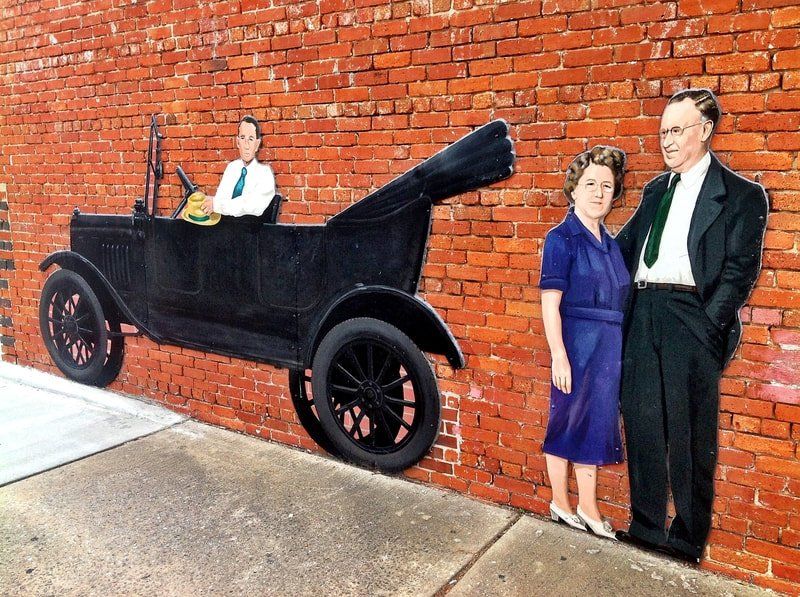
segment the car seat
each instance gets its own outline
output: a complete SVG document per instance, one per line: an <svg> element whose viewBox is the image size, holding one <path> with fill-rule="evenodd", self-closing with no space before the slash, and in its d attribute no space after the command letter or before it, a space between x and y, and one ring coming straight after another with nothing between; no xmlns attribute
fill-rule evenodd
<svg viewBox="0 0 800 597"><path fill-rule="evenodd" d="M260 217L262 223L268 223L273 224L277 222L277 220L283 198L281 194L276 193L268 207L265 210Z"/></svg>

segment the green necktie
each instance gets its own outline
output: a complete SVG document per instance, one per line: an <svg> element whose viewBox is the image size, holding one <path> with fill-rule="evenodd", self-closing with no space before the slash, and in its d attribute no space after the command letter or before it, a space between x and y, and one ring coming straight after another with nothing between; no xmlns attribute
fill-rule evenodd
<svg viewBox="0 0 800 597"><path fill-rule="evenodd" d="M672 201L677 183L680 179L680 174L676 174L673 178L668 188L662 196L658 209L652 224L644 255L644 262L650 269L658 258L661 239Z"/></svg>
<svg viewBox="0 0 800 597"><path fill-rule="evenodd" d="M246 177L247 171L245 167L243 167L240 177L237 182L234 188L232 195L232 199L238 197L242 194L245 183L245 179Z"/></svg>

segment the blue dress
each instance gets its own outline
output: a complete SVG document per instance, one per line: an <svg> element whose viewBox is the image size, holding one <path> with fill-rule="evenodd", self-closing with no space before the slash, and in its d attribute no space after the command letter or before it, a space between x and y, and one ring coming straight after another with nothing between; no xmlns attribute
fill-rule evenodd
<svg viewBox="0 0 800 597"><path fill-rule="evenodd" d="M621 372L622 330L623 310L630 283L630 276L616 242L601 225L601 242L583 225L571 209L563 222L548 232L544 245L540 285L541 289L557 289L563 292L560 305L563 339L571 367L572 379L572 393L564 394L551 383L550 411L543 451L581 464L601 465L623 461L619 417L619 396Z"/></svg>

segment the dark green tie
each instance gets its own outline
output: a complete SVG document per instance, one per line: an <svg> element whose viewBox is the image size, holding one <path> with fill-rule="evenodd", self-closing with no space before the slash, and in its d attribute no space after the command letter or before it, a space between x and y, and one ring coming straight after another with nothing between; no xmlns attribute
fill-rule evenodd
<svg viewBox="0 0 800 597"><path fill-rule="evenodd" d="M662 196L657 212L652 224L644 255L644 262L650 269L658 259L660 244L677 183L680 179L680 174L676 174L673 178L668 188Z"/></svg>
<svg viewBox="0 0 800 597"><path fill-rule="evenodd" d="M232 198L237 198L242 194L245 183L245 180L247 172L246 168L243 167L240 177L237 182L234 189L232 194Z"/></svg>

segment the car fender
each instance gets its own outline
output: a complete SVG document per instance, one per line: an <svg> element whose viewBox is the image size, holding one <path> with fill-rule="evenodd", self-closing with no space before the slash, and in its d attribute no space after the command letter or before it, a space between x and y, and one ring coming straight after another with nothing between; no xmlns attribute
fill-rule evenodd
<svg viewBox="0 0 800 597"><path fill-rule="evenodd" d="M398 328L413 340L422 351L444 355L453 368L458 369L465 367L464 356L457 341L443 320L430 304L418 297L394 288L383 286L359 286L346 292L335 299L309 335L314 340L308 343L309 348L303 361L310 366L317 347L329 330L345 320L358 317L370 317L384 321Z"/></svg>
<svg viewBox="0 0 800 597"><path fill-rule="evenodd" d="M102 305L105 310L115 309L124 321L129 322L141 331L147 332L146 326L132 313L118 293L95 265L77 253L67 250L51 253L39 264L39 269L44 272L54 264L64 269L68 269L82 276L90 285L97 295Z"/></svg>

